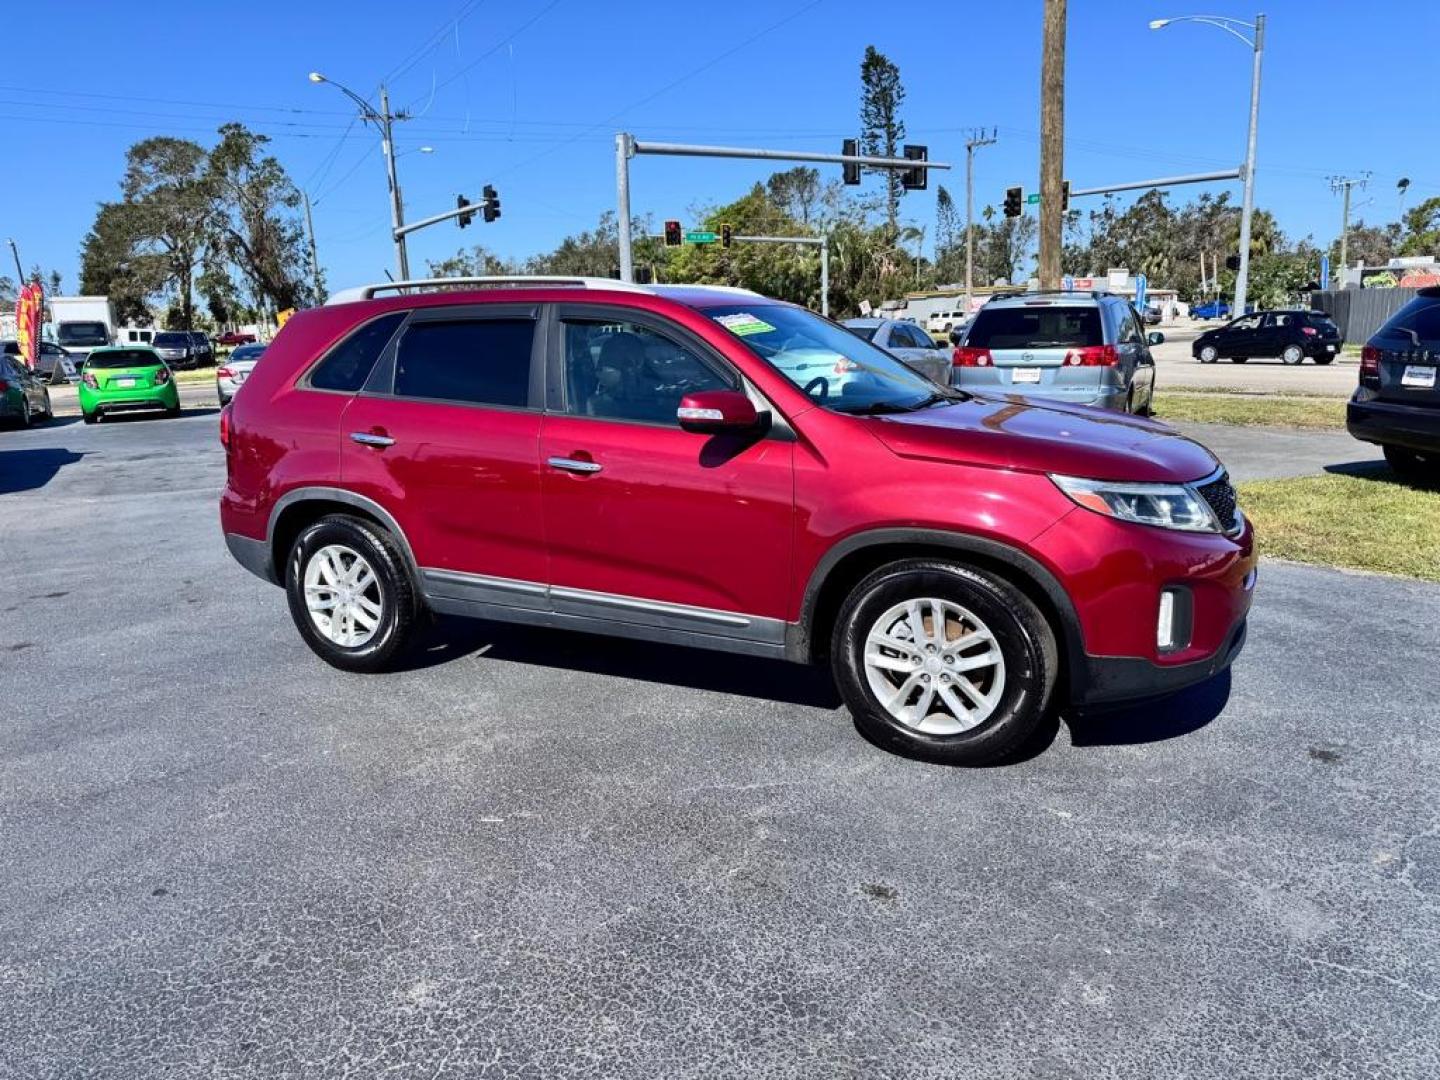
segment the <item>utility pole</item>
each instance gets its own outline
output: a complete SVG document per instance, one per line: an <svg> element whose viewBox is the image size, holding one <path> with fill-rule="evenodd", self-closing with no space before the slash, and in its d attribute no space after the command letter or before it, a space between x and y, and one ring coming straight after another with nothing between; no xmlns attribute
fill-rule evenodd
<svg viewBox="0 0 1440 1080"><path fill-rule="evenodd" d="M973 270L974 248L973 213L973 163L975 149L996 143L997 130L993 128L988 138L983 132L973 132L966 143L966 251L965 296L967 318L972 309L973 303Z"/></svg>
<svg viewBox="0 0 1440 1080"><path fill-rule="evenodd" d="M305 218L308 238L313 290L317 304L323 304L326 299L321 281L310 200L308 192L302 192L304 202Z"/></svg>
<svg viewBox="0 0 1440 1080"><path fill-rule="evenodd" d="M1039 284L1041 289L1056 289L1060 286L1063 209L1064 77L1067 0L1044 0L1041 87L1041 152L1039 226Z"/></svg>
<svg viewBox="0 0 1440 1080"><path fill-rule="evenodd" d="M392 135L392 124L395 117L391 114L387 87L382 85L380 89L381 110L379 117L382 128L383 150L386 160L392 217L392 233L395 238L397 267L401 280L409 280L410 276L406 238L399 231L404 224L403 203L396 172L394 145Z"/></svg>
<svg viewBox="0 0 1440 1080"><path fill-rule="evenodd" d="M1340 282L1343 288L1344 273L1348 266L1348 235L1352 188L1357 186L1363 189L1367 186L1370 175L1368 171L1357 177L1345 177L1333 176L1329 178L1332 192L1342 192L1342 229L1340 235L1340 251L1339 255L1340 271Z"/></svg>
<svg viewBox="0 0 1440 1080"><path fill-rule="evenodd" d="M17 273L16 286L17 290L25 285L24 274L18 252L18 248L13 238L8 238L8 243L11 250L15 262Z"/></svg>

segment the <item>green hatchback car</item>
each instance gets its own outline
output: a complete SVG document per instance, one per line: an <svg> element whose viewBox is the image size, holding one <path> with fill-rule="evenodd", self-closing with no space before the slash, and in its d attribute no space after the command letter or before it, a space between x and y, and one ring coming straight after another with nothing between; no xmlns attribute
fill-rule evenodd
<svg viewBox="0 0 1440 1080"><path fill-rule="evenodd" d="M83 366L78 396L85 424L95 423L104 415L117 412L162 409L172 416L180 414L178 392L172 372L156 351L149 347L123 346L96 349L89 354Z"/></svg>

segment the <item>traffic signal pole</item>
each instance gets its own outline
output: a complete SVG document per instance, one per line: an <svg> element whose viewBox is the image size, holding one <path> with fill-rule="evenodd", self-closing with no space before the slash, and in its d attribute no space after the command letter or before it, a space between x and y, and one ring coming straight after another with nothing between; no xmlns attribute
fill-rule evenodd
<svg viewBox="0 0 1440 1080"><path fill-rule="evenodd" d="M950 164L915 158L894 158L736 147L648 142L638 140L628 133L622 132L616 135L616 178L620 276L622 281L633 282L633 241L631 223L630 158L642 154L652 155L827 163L916 172L925 177L930 169L951 169Z"/></svg>
<svg viewBox="0 0 1440 1080"><path fill-rule="evenodd" d="M829 250L828 237L798 237L733 235L732 242L783 244L796 244L819 247L821 259L821 314L829 317Z"/></svg>

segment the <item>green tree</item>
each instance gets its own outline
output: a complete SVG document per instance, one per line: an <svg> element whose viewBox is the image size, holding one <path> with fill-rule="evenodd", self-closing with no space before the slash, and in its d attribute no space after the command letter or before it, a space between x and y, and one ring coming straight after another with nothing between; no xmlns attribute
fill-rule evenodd
<svg viewBox="0 0 1440 1080"><path fill-rule="evenodd" d="M798 166L789 170L773 174L766 183L767 193L770 201L807 230L820 209L821 201L824 193L819 171L813 167Z"/></svg>
<svg viewBox="0 0 1440 1080"><path fill-rule="evenodd" d="M1428 255L1440 256L1440 197L1431 197L1405 213L1403 220L1404 233L1400 253L1407 256Z"/></svg>
<svg viewBox="0 0 1440 1080"><path fill-rule="evenodd" d="M871 45L866 48L860 71L862 88L860 116L860 145L863 155L897 158L905 135L905 126L899 114L905 95L898 67ZM898 171L891 169L883 169L886 219L892 237L898 232L898 211L900 199L904 192Z"/></svg>
<svg viewBox="0 0 1440 1080"><path fill-rule="evenodd" d="M212 188L207 172L208 155L202 146L192 141L168 137L155 137L133 145L127 153L127 168L121 186L124 199L134 215L135 237L143 253L157 256L153 264L161 269L163 286L174 290L182 329L191 329L194 315L193 284L211 232Z"/></svg>
<svg viewBox="0 0 1440 1080"><path fill-rule="evenodd" d="M144 323L150 320L147 299L162 287L166 279L166 256L143 251L142 214L135 204L127 202L101 203L94 224L82 243L79 291L85 295L104 295L110 298L118 319L123 323Z"/></svg>
<svg viewBox="0 0 1440 1080"><path fill-rule="evenodd" d="M1402 225L1398 221L1381 226L1368 226L1358 219L1348 232L1346 257L1351 265L1359 263L1369 266L1383 266L1400 252L1402 240ZM1340 267L1340 242L1338 236L1328 249L1331 266Z"/></svg>
<svg viewBox="0 0 1440 1080"><path fill-rule="evenodd" d="M965 227L952 197L944 185L939 185L936 190L935 259L934 275L938 282L953 283L963 280L965 263Z"/></svg>

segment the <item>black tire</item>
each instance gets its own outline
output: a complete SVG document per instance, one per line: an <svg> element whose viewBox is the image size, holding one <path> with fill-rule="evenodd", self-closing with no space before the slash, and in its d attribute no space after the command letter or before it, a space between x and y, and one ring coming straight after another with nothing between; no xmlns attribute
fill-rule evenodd
<svg viewBox="0 0 1440 1080"><path fill-rule="evenodd" d="M355 672L379 672L391 669L415 641L421 604L404 557L394 538L388 532L369 521L345 515L329 515L304 528L294 542L286 560L285 587L292 617L303 639L316 655L338 669ZM377 578L380 608L379 624L367 642L355 647L343 646L327 638L313 622L304 598L304 571L314 554L332 543L346 546L366 559Z"/></svg>
<svg viewBox="0 0 1440 1080"><path fill-rule="evenodd" d="M21 410L20 415L16 422L16 427L23 430L31 427L33 418L28 398L22 394L21 401Z"/></svg>
<svg viewBox="0 0 1440 1080"><path fill-rule="evenodd" d="M1383 450L1386 461L1393 472L1404 479L1428 483L1440 482L1440 454L1426 453L1395 445L1384 445Z"/></svg>
<svg viewBox="0 0 1440 1080"><path fill-rule="evenodd" d="M1281 359L1282 363L1288 366L1298 366L1303 363L1304 357L1303 349L1297 345L1289 345L1282 352Z"/></svg>
<svg viewBox="0 0 1440 1080"><path fill-rule="evenodd" d="M99 412L86 413L82 412L82 419L85 424L94 424L98 422L99 418Z"/></svg>
<svg viewBox="0 0 1440 1080"><path fill-rule="evenodd" d="M1318 355L1313 358L1315 363L1318 365L1325 366L1331 364L1334 359L1334 354L1326 354L1324 355Z"/></svg>
<svg viewBox="0 0 1440 1080"><path fill-rule="evenodd" d="M942 560L916 559L893 563L872 573L854 588L840 609L832 634L831 661L836 683L862 735L878 745L901 755L940 764L978 766L1008 760L1029 741L1046 715L1058 671L1058 652L1053 631L1033 601L1007 581L990 573ZM867 683L864 665L865 641L873 623L894 605L918 597L931 597L959 604L984 622L994 635L1005 665L1005 683L990 715L973 729L952 734L928 734L906 725L887 711Z"/></svg>
<svg viewBox="0 0 1440 1080"><path fill-rule="evenodd" d="M166 415L172 418L181 416L182 412L182 408L178 405L174 407L167 407L165 410Z"/></svg>

